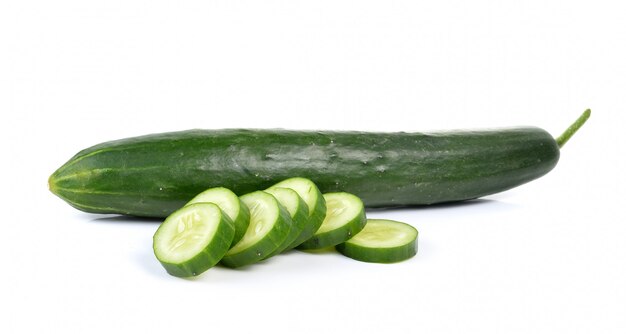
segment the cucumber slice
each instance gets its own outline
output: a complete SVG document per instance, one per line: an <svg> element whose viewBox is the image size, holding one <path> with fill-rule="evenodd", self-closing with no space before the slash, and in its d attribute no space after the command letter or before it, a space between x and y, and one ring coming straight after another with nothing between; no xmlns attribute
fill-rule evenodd
<svg viewBox="0 0 626 334"><path fill-rule="evenodd" d="M309 213L307 204L304 201L294 190L287 188L283 188L275 187L264 191L274 196L283 207L289 212L293 224L289 235L285 240L285 241L272 255L277 254L283 251L288 247L300 236L302 232L307 226Z"/></svg>
<svg viewBox="0 0 626 334"><path fill-rule="evenodd" d="M245 234L240 241L236 244L226 253L221 262L224 265L230 267L238 267L255 263L268 257L281 246L289 234L292 224L290 216L286 209L271 195L262 191L257 191L245 195L241 197L242 202L249 208L250 214L250 222Z"/></svg>
<svg viewBox="0 0 626 334"><path fill-rule="evenodd" d="M344 255L359 261L381 263L389 263L402 261L413 257L417 252L417 243L418 231L410 225L400 222L390 220L378 219L368 219L364 229L346 242L336 246L337 250Z"/></svg>
<svg viewBox="0 0 626 334"><path fill-rule="evenodd" d="M214 266L227 252L231 244L235 231L234 224L227 215L223 213L217 205L210 203L199 203L186 206L172 213L159 227L153 237L153 246L154 254L169 274L180 277L196 276Z"/></svg>
<svg viewBox="0 0 626 334"><path fill-rule="evenodd" d="M249 223L250 214L247 206L243 204L238 196L229 189L221 187L216 187L204 191L196 196L190 201L186 205L197 203L213 203L219 206L222 211L233 221L235 228L235 234L232 241L233 245L237 243L242 238L246 231Z"/></svg>
<svg viewBox="0 0 626 334"><path fill-rule="evenodd" d="M307 204L309 213L307 224L298 238L288 246L285 250L288 250L296 247L313 236L321 225L326 215L326 206L324 198L317 186L309 179L298 177L294 177L282 181L269 188L288 188L294 190L303 200Z"/></svg>
<svg viewBox="0 0 626 334"><path fill-rule="evenodd" d="M337 193L328 193L323 195L327 208L327 212L323 223L313 236L298 246L299 249L318 249L336 245L346 241L362 230L366 223L366 219L364 205L360 198L352 194L343 192Z"/></svg>

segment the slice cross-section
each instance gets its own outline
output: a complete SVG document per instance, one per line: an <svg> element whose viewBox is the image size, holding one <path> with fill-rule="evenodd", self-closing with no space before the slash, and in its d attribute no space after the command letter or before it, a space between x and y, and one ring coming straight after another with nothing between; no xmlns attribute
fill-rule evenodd
<svg viewBox="0 0 626 334"><path fill-rule="evenodd" d="M311 180L300 177L294 177L282 181L269 188L288 188L294 190L303 200L307 204L309 213L307 224L300 234L285 250L288 250L296 247L313 236L321 225L326 215L326 206L324 198L317 186Z"/></svg>
<svg viewBox="0 0 626 334"><path fill-rule="evenodd" d="M258 191L241 196L241 201L249 208L250 214L250 222L245 234L237 244L233 245L220 262L224 265L230 267L238 267L254 263L266 258L281 246L289 234L292 224L290 216L286 209L270 194L262 191Z"/></svg>
<svg viewBox="0 0 626 334"><path fill-rule="evenodd" d="M364 229L346 242L336 246L337 250L344 255L353 259L366 262L389 263L402 261L413 257L417 252L417 243L418 231L412 226L404 223L391 220L379 219L368 219Z"/></svg>
<svg viewBox="0 0 626 334"><path fill-rule="evenodd" d="M366 222L365 210L363 202L356 196L352 194L343 192L337 193L328 193L323 195L326 204L327 210L325 217L322 224L312 237L298 246L298 249L316 249L334 246L347 240L362 230Z"/></svg>
<svg viewBox="0 0 626 334"><path fill-rule="evenodd" d="M288 188L273 187L264 191L272 195L277 199L279 203L285 207L289 213L293 224L289 235L282 244L272 255L280 253L289 247L301 235L303 230L307 228L309 214L307 205L301 197L293 190Z"/></svg>
<svg viewBox="0 0 626 334"><path fill-rule="evenodd" d="M182 208L172 213L159 227L153 237L153 247L155 255L169 274L180 277L196 276L214 266L226 253L231 245L235 230L233 223L227 215L223 213L217 205L210 203L197 203Z"/></svg>
<svg viewBox="0 0 626 334"><path fill-rule="evenodd" d="M233 238L233 245L241 239L246 231L249 223L249 211L246 205L243 204L238 196L229 189L222 187L218 187L208 189L197 195L185 205L197 203L213 203L219 206L222 211L233 221L235 228L235 234Z"/></svg>

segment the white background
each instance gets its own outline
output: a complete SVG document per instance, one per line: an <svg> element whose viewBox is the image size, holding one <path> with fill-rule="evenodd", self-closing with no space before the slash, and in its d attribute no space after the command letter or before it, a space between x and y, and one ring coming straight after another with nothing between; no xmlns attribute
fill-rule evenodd
<svg viewBox="0 0 626 334"><path fill-rule="evenodd" d="M217 333L222 331L249 333L626 333L626 232L623 131L626 119L626 8L617 1L368 1L362 0L272 1L0 1L0 171L2 214L0 220L0 333ZM370 217L385 217L408 222L420 230L419 255L408 261L388 266L356 262L334 253L312 254L293 252L237 271L216 267L193 281L169 277L152 255L151 239L158 222L86 214L75 210L47 191L47 177L80 149L108 140L149 133L196 128L231 128L236 127L400 131L537 125L558 136L587 106L594 111L588 123L564 148L559 165L547 176L515 189L462 205L369 212Z"/></svg>

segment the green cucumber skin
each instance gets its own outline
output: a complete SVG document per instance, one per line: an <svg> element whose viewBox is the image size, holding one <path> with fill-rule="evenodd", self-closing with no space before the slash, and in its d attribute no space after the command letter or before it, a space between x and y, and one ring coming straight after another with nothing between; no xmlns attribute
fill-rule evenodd
<svg viewBox="0 0 626 334"><path fill-rule="evenodd" d="M296 215L291 217L291 213L287 210L290 216L292 223L292 227L289 236L285 239L284 243L268 256L269 257L279 254L291 248L288 248L299 239L303 232L308 226L309 214L307 205L301 197L296 194L298 202Z"/></svg>
<svg viewBox="0 0 626 334"><path fill-rule="evenodd" d="M307 240L311 238L319 228L324 220L326 215L326 204L321 192L318 190L318 198L320 199L316 204L312 211L309 211L309 214L306 225L296 240L291 243L284 251L288 251L297 247Z"/></svg>
<svg viewBox="0 0 626 334"><path fill-rule="evenodd" d="M503 191L533 180L549 172L558 163L559 147L550 134L540 128L526 127L493 130L428 133L314 132L308 131L231 129L225 130L194 130L148 135L103 143L81 151L55 172L49 179L50 190L77 209L94 213L115 213L138 216L165 217L205 189L221 186L232 190L239 195L269 187L282 180L296 176L310 178L322 192L350 192L361 198L367 207L412 206L471 199Z"/></svg>
<svg viewBox="0 0 626 334"><path fill-rule="evenodd" d="M294 248L298 245L303 242L302 240L306 238L307 235L310 235L315 232L313 227L309 224L311 217L310 219L308 208L306 203L300 198L300 202L299 205L304 207L304 209L299 211L297 215L292 218L295 224L300 225L300 232L298 236L288 245L281 252L285 252ZM313 219L317 221L316 215Z"/></svg>
<svg viewBox="0 0 626 334"><path fill-rule="evenodd" d="M305 241L311 238L319 228L323 222L325 218L327 209L326 205L325 200L322 193L314 183L313 186L316 194L316 198L318 199L313 208L308 208L308 217L304 227L297 238L287 247L282 251L288 251L295 248L301 244Z"/></svg>
<svg viewBox="0 0 626 334"><path fill-rule="evenodd" d="M232 245L234 245L241 240L247 229L249 223L250 217L250 213L248 208L239 198L239 204L240 208L238 216L233 221L235 228L235 234L233 238Z"/></svg>
<svg viewBox="0 0 626 334"><path fill-rule="evenodd" d="M385 248L383 252L381 249L372 249L358 245L345 243L341 243L335 246L335 249L342 254L353 259L364 262L379 263L391 263L400 262L409 259L417 254L417 240L413 243L397 247Z"/></svg>
<svg viewBox="0 0 626 334"><path fill-rule="evenodd" d="M262 260L268 259L283 252L287 247L297 236L301 230L297 223L292 219L290 214L286 208L279 202L278 205L279 205L280 215L283 224L288 224L288 232L283 239L277 246L274 250L262 256Z"/></svg>

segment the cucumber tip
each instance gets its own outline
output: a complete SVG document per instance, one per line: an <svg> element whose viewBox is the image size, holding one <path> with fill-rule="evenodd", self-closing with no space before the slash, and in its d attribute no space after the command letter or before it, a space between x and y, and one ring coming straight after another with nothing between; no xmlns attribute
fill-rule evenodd
<svg viewBox="0 0 626 334"><path fill-rule="evenodd" d="M54 174L48 178L47 186L49 191L56 195L57 194L57 190L56 183L54 179Z"/></svg>

